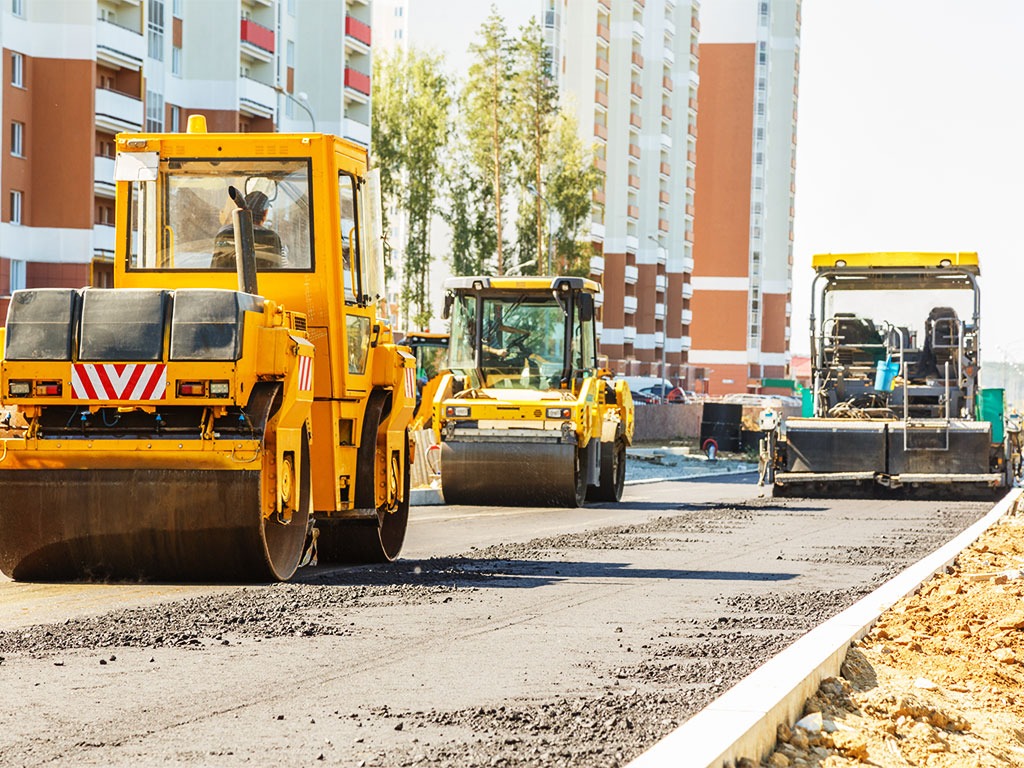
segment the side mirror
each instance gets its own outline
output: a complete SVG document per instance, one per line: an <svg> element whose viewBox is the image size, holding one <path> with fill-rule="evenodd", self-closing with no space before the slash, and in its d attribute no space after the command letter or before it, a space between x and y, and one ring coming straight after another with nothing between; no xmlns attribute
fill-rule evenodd
<svg viewBox="0 0 1024 768"><path fill-rule="evenodd" d="M595 304L593 295L589 293L579 293L577 302L581 322L588 322L594 319Z"/></svg>
<svg viewBox="0 0 1024 768"><path fill-rule="evenodd" d="M442 313L442 318L446 320L450 319L451 311L454 300L454 295L451 293L445 293L444 302Z"/></svg>

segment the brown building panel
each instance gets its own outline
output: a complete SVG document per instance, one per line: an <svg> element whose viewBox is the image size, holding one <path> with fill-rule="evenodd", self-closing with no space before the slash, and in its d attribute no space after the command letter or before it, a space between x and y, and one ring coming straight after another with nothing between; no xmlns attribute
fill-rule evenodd
<svg viewBox="0 0 1024 768"><path fill-rule="evenodd" d="M90 268L89 264L35 262L27 262L26 267L26 288L34 288L53 287L76 288L88 286L90 278Z"/></svg>
<svg viewBox="0 0 1024 768"><path fill-rule="evenodd" d="M626 255L622 253L616 254L604 253L605 262L602 282L603 288L602 323L603 328L621 330L624 326L625 267L626 263ZM607 355L613 362L623 357L623 345L601 343L601 353Z"/></svg>
<svg viewBox="0 0 1024 768"><path fill-rule="evenodd" d="M785 309L788 298L786 294L763 294L761 298L763 310L762 341L761 350L766 353L784 353L788 347L785 337L785 330L788 324L785 315Z"/></svg>
<svg viewBox="0 0 1024 768"><path fill-rule="evenodd" d="M88 60L26 58L26 68L30 73L29 85L32 106L31 121L27 129L29 182L25 191L24 222L28 226L62 228L89 229L93 224L94 122L95 64Z"/></svg>
<svg viewBox="0 0 1024 768"><path fill-rule="evenodd" d="M691 334L694 340L693 344L695 348L711 350L746 351L746 329L748 309L747 293L738 291L698 291L694 292L691 302L693 321L691 325Z"/></svg>
<svg viewBox="0 0 1024 768"><path fill-rule="evenodd" d="M700 49L700 75L696 177L694 232L695 276L748 276L752 131L754 94L755 44L701 44ZM717 348L695 337L694 346L702 348Z"/></svg>

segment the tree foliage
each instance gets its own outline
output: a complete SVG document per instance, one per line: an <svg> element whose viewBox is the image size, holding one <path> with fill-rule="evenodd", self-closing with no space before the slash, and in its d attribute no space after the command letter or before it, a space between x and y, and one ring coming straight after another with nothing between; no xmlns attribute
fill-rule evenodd
<svg viewBox="0 0 1024 768"><path fill-rule="evenodd" d="M414 325L425 328L433 315L429 292L429 279L432 256L430 249L430 222L439 211L444 154L449 140L451 102L448 77L444 74L441 57L413 50L406 52L399 50L391 54L383 54L375 59L375 78L377 85L373 114L373 156L381 170L382 192L386 201L401 211L406 219L407 231L402 268L401 313Z"/></svg>
<svg viewBox="0 0 1024 768"><path fill-rule="evenodd" d="M513 152L512 147L514 124L510 118L514 95L512 86L513 72L513 46L496 6L492 5L490 14L478 32L477 40L468 47L473 58L461 99L461 112L471 167L479 179L486 179L490 185L494 217L495 271L499 275L505 272L506 223L504 219L507 192L512 169Z"/></svg>
<svg viewBox="0 0 1024 768"><path fill-rule="evenodd" d="M593 193L602 183L602 174L593 164L592 151L586 150L578 135L577 120L569 110L563 110L555 120L550 153L552 160L549 170L548 199L558 215L559 223L557 233L557 271L562 274L588 275L591 250L588 227L591 216Z"/></svg>

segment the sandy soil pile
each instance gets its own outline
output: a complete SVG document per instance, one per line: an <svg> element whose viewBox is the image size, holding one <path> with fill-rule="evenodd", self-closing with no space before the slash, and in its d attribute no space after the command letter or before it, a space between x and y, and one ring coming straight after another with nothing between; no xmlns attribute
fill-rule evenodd
<svg viewBox="0 0 1024 768"><path fill-rule="evenodd" d="M780 725L776 750L763 766L849 766L853 765L953 767L1024 766L1024 543L1024 508L1018 507L962 554L948 573L938 575L883 616L870 633L850 650L839 677L826 679L805 707L805 717L792 728Z"/></svg>

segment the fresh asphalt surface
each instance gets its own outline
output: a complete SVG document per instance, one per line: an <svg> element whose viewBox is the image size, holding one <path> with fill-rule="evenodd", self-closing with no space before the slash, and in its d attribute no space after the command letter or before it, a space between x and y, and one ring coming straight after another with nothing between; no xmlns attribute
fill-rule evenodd
<svg viewBox="0 0 1024 768"><path fill-rule="evenodd" d="M658 482L627 487L623 502L571 509L428 507L414 508L403 557L391 566L305 569L292 584L253 587L132 584L37 585L0 581L0 765L431 765L622 765L800 635L952 537L992 506L980 503L770 499L749 474L708 480Z"/></svg>

